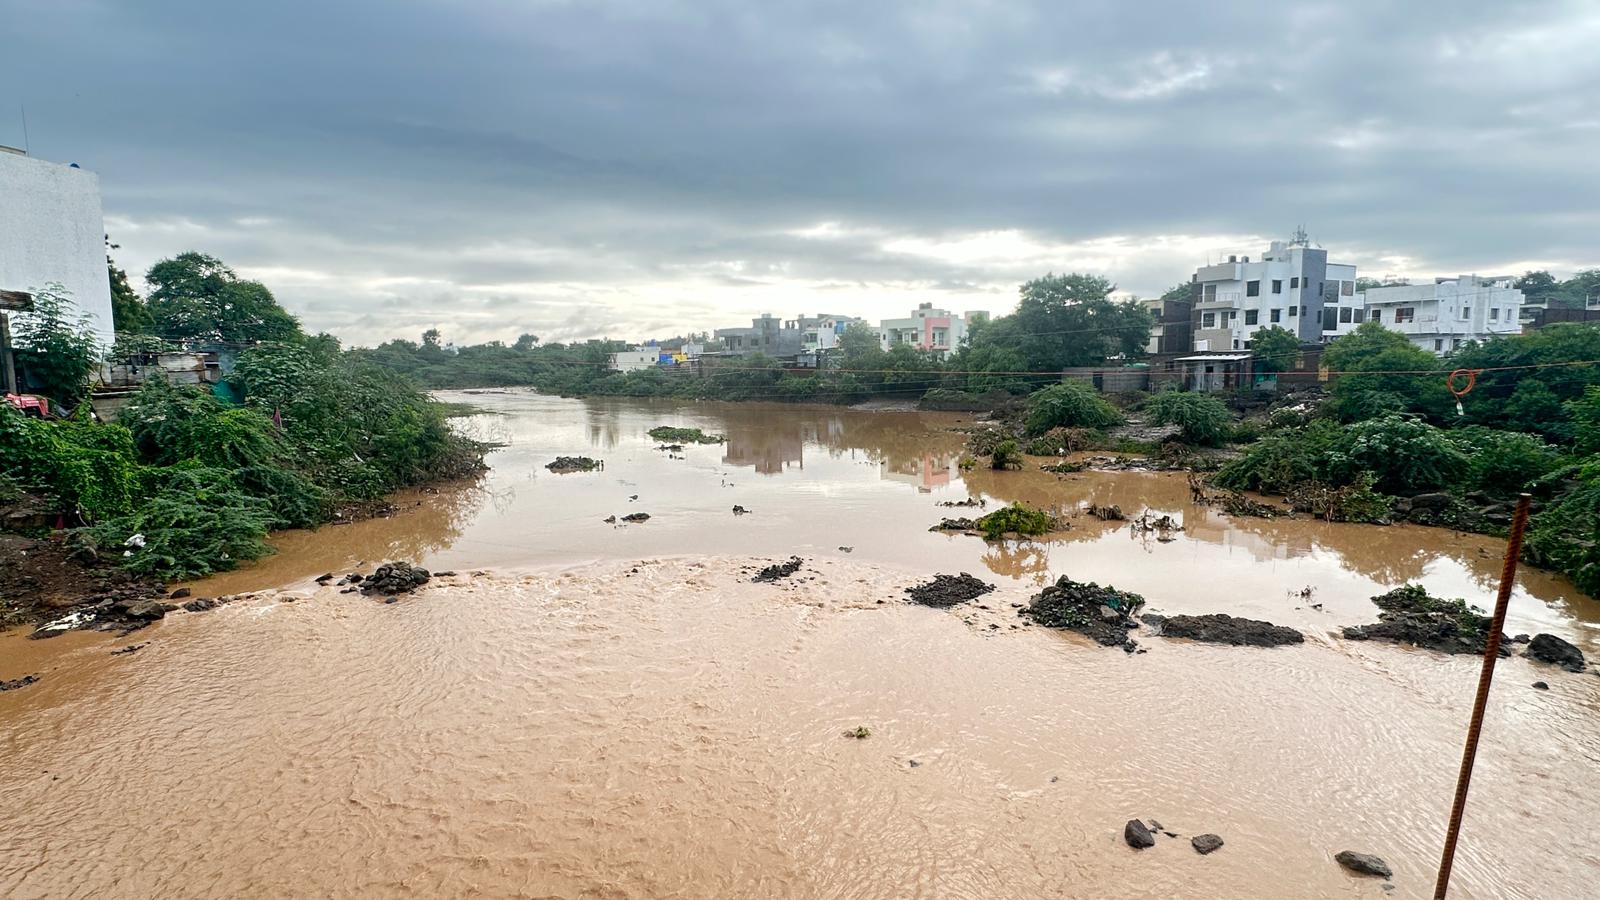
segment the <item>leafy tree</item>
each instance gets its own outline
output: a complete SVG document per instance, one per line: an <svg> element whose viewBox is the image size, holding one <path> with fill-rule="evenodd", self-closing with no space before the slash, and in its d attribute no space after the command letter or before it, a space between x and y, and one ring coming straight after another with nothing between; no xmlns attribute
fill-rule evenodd
<svg viewBox="0 0 1600 900"><path fill-rule="evenodd" d="M869 326L858 323L851 323L839 338L839 347L846 368L856 369L880 367L882 351L880 338L878 332Z"/></svg>
<svg viewBox="0 0 1600 900"><path fill-rule="evenodd" d="M1507 495L1519 492L1562 465L1564 458L1560 451L1535 435L1509 431L1501 431L1474 425L1450 430L1447 434L1469 461L1464 487Z"/></svg>
<svg viewBox="0 0 1600 900"><path fill-rule="evenodd" d="M73 309L67 291L60 283L51 283L34 293L32 311L19 315L14 327L13 344L14 358L39 393L62 405L74 407L88 395L90 380L101 350L93 335L91 318L84 316L72 317Z"/></svg>
<svg viewBox="0 0 1600 900"><path fill-rule="evenodd" d="M1474 390L1463 400L1467 422L1499 428L1511 427L1542 434L1553 440L1566 441L1572 438L1570 415L1564 404L1582 396L1588 387L1600 385L1600 366L1568 364L1600 359L1600 329L1588 324L1562 323L1547 326L1527 334L1497 338L1452 354L1451 366L1482 370Z"/></svg>
<svg viewBox="0 0 1600 900"><path fill-rule="evenodd" d="M1270 325L1259 329L1252 336L1252 368L1258 374L1266 374L1282 372L1291 369L1299 352L1300 341L1297 335L1277 325Z"/></svg>
<svg viewBox="0 0 1600 900"><path fill-rule="evenodd" d="M117 334L148 334L153 326L153 320L144 302L131 287L125 271L116 265L110 254L111 250L119 249L119 245L111 243L108 235L106 239L108 276L111 290L113 329Z"/></svg>
<svg viewBox="0 0 1600 900"><path fill-rule="evenodd" d="M1108 298L1115 286L1103 277L1077 273L1060 275L1051 274L1022 284L1017 312L997 319L981 330L971 342L972 347L995 346L1012 348L1022 356L1030 371L1048 372L1074 366L1085 366L1103 362L1110 355L1139 355L1147 344L1154 317L1136 301L1114 302Z"/></svg>
<svg viewBox="0 0 1600 900"><path fill-rule="evenodd" d="M153 265L145 277L151 288L147 305L157 333L168 338L244 342L294 339L301 334L298 321L280 306L267 288L259 282L239 279L233 271L214 257L191 251Z"/></svg>
<svg viewBox="0 0 1600 900"><path fill-rule="evenodd" d="M1589 386L1580 399L1567 402L1566 409L1572 420L1576 449L1579 453L1586 454L1600 453L1600 386Z"/></svg>
<svg viewBox="0 0 1600 900"><path fill-rule="evenodd" d="M1056 427L1105 427L1119 423L1121 414L1090 385L1081 381L1067 381L1042 389L1029 396L1026 426L1029 435L1040 435Z"/></svg>
<svg viewBox="0 0 1600 900"><path fill-rule="evenodd" d="M523 352L530 351L539 343L539 338L531 333L523 333L518 337L513 345L513 349Z"/></svg>
<svg viewBox="0 0 1600 900"><path fill-rule="evenodd" d="M1431 354L1413 345L1404 335L1385 329L1380 323L1368 321L1328 345L1322 361L1330 370L1342 373L1334 385L1329 406L1331 412L1342 421L1353 422L1391 413L1416 412L1436 422L1454 418L1454 399L1443 382L1448 370Z"/></svg>
<svg viewBox="0 0 1600 900"><path fill-rule="evenodd" d="M1535 302L1547 300L1552 296L1560 293L1559 282L1547 271L1540 270L1536 271L1528 271L1515 281L1514 287L1521 291L1528 301Z"/></svg>
<svg viewBox="0 0 1600 900"><path fill-rule="evenodd" d="M1219 446L1228 435L1232 417L1224 402L1211 394L1165 391L1156 395L1146 404L1145 409L1154 423L1162 425L1175 425L1179 427L1182 440L1190 445Z"/></svg>

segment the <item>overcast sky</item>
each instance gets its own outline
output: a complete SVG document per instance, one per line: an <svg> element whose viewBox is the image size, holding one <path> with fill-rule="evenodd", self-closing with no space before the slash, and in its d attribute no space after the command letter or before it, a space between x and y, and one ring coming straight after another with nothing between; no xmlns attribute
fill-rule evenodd
<svg viewBox="0 0 1600 900"><path fill-rule="evenodd" d="M99 172L108 228L130 273L184 249L200 249L265 282L307 326L363 345L436 327L458 343L535 333L547 341L602 335L628 339L739 324L762 312L898 316L922 300L953 309L1011 310L1020 281L1053 270L1103 273L1127 292L1154 296L1226 252L1256 254L1303 222L1314 240L1368 276L1490 273L1600 266L1600 2L1280 2L802 2L277 0L253 3L86 0L0 0L0 144L24 143L18 107L25 102L32 154Z"/></svg>

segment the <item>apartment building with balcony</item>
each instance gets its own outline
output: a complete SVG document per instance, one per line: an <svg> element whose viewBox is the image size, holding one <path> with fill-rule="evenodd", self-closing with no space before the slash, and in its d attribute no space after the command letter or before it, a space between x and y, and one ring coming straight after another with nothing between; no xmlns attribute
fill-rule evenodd
<svg viewBox="0 0 1600 900"><path fill-rule="evenodd" d="M1275 324L1297 335L1302 342L1319 342L1323 336L1324 307L1355 297L1356 266L1329 262L1326 251L1310 245L1302 231L1290 242L1273 241L1261 259L1253 261L1248 257L1230 256L1226 262L1200 267L1194 275L1193 346L1194 351L1240 351L1250 349L1255 331Z"/></svg>
<svg viewBox="0 0 1600 900"><path fill-rule="evenodd" d="M878 327L882 348L887 351L896 346L908 345L922 351L931 352L942 358L959 347L967 332L967 321L988 316L984 311L968 311L965 318L949 311L936 308L929 302L923 302L909 317L883 320Z"/></svg>
<svg viewBox="0 0 1600 900"><path fill-rule="evenodd" d="M1441 355L1460 348L1465 343L1521 333L1524 296L1514 285L1515 278L1463 275L1452 278L1440 278L1429 284L1389 286L1369 289L1357 297L1354 305L1368 319L1379 322L1387 329L1403 334L1416 346ZM1341 307L1331 337L1348 331L1361 321L1352 309L1349 317Z"/></svg>

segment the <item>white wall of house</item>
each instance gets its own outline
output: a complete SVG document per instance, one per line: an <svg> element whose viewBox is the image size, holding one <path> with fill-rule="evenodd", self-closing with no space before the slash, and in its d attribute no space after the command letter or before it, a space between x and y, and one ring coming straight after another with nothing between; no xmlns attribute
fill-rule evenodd
<svg viewBox="0 0 1600 900"><path fill-rule="evenodd" d="M34 292L55 281L63 286L79 311L90 317L95 335L106 349L114 340L110 290L104 242L104 227L98 177L92 172L30 157L7 150L0 150L0 289Z"/></svg>
<svg viewBox="0 0 1600 900"><path fill-rule="evenodd" d="M1520 334L1523 293L1513 286L1514 279L1459 276L1452 279L1438 279L1436 283L1376 288L1366 291L1362 299L1367 318L1379 321L1385 328L1404 334L1418 347L1439 354L1447 353L1470 341L1483 341L1494 337Z"/></svg>
<svg viewBox="0 0 1600 900"><path fill-rule="evenodd" d="M929 303L922 303L909 317L881 320L879 328L881 346L886 351L903 344L944 357L958 348L966 335L966 322L962 317L947 310L935 308Z"/></svg>
<svg viewBox="0 0 1600 900"><path fill-rule="evenodd" d="M654 348L616 352L610 355L610 368L615 371L624 372L653 368L658 364L660 351Z"/></svg>

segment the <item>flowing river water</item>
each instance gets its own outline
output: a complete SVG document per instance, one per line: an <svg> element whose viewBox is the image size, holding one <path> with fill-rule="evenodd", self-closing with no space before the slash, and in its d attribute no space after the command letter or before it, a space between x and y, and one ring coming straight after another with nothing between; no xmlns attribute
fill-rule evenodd
<svg viewBox="0 0 1600 900"><path fill-rule="evenodd" d="M368 897L1326 898L1429 897L1479 661L1338 638L1337 627L1376 620L1371 596L1408 581L1489 606L1502 545L1445 530L1234 518L1191 503L1183 477L1167 473L959 472L959 415L785 406L581 401L510 392L447 396L487 408L464 425L502 444L480 484L406 494L388 518L277 536L278 556L193 586L197 597L253 592L252 598L204 614L176 614L127 638L80 632L41 642L0 634L0 680L37 672L39 683L0 695L0 896L9 898ZM1499 664L1451 897L1600 898L1600 679L1513 658ZM1303 629L1307 644L1268 651L1138 637L1148 653L1131 655L1020 622L1012 608L1061 573L1142 593L1162 613L1230 612ZM1167 543L1085 515L1050 540L996 543L926 530L967 496L1074 510L1089 502L1174 515L1185 528ZM1548 573L1522 571L1507 632L1552 632L1600 655L1600 605ZM316 575L368 570L389 558L455 571L392 604L316 584ZM933 573L967 571L1000 590L954 611L907 605L902 591ZM655 424L694 425L729 437L672 458L644 434ZM1396 871L1392 886L1347 874L1331 860L1343 848L1381 854ZM1181 836L1135 852L1122 843L1123 822L1152 817ZM794 554L807 561L792 580L753 585L750 567ZM557 476L542 464L576 453L605 459L604 471ZM1225 848L1200 857L1186 838L1221 833ZM639 510L653 518L627 527L601 521Z"/></svg>

